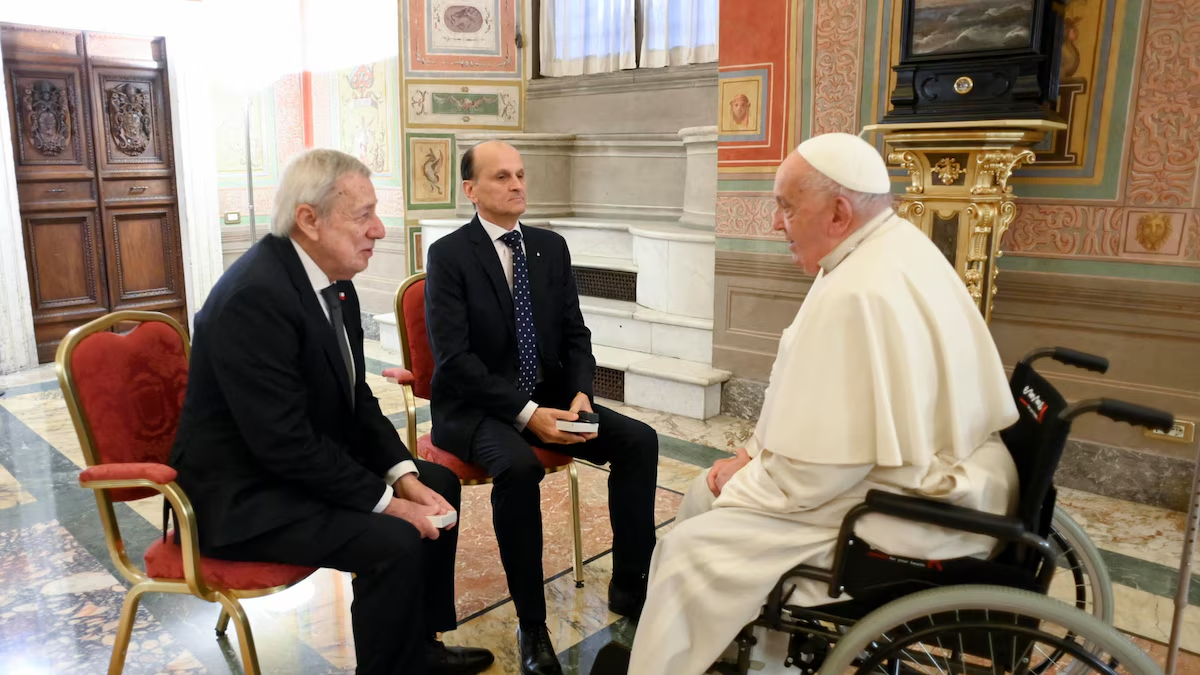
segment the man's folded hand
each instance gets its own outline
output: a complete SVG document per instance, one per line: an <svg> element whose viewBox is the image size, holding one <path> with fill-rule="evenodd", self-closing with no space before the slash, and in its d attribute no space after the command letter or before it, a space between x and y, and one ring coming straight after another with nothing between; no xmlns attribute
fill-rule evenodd
<svg viewBox="0 0 1200 675"><path fill-rule="evenodd" d="M558 420L574 421L578 419L578 415L574 412L544 407L538 407L534 412L526 427L545 443L552 444L570 444L581 443L586 440L582 435L558 430L557 425Z"/></svg>
<svg viewBox="0 0 1200 675"><path fill-rule="evenodd" d="M405 520L416 528L423 538L437 539L440 533L426 516L437 515L439 511L438 507L418 503L407 499L393 498L382 513Z"/></svg>

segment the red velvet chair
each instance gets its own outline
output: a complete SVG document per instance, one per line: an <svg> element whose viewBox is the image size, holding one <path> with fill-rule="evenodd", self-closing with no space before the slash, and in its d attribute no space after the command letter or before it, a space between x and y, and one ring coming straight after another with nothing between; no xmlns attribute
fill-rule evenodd
<svg viewBox="0 0 1200 675"><path fill-rule="evenodd" d="M189 594L222 605L216 633L223 636L231 617L237 629L246 675L256 675L260 672L250 625L239 599L263 596L281 591L307 578L315 569L279 564L231 562L199 556L196 519L187 496L175 482L176 472L167 463L179 421L187 384L190 341L178 323L166 315L152 312L122 311L106 315L68 333L56 353L57 375L88 466L80 475L80 486L94 490L109 552L117 569L132 586L126 595L108 671L110 675L121 674L141 596L148 592ZM174 543L174 536L159 537L145 554L145 570L136 567L127 555L113 504L151 497L162 493L177 515L181 546ZM139 324L127 334L112 332L114 326L124 323Z"/></svg>
<svg viewBox="0 0 1200 675"><path fill-rule="evenodd" d="M464 486L486 484L492 480L481 466L463 461L453 454L437 447L432 443L430 434L417 437L416 407L414 396L430 400L434 361L428 338L425 315L425 273L418 273L405 280L396 291L394 302L403 361L408 368L391 368L383 371L384 376L402 386L406 403L408 448L417 448L417 456L450 469L457 475ZM534 447L534 451L548 473L568 470L573 532L573 571L576 587L583 587L583 565L577 468L572 457L540 448Z"/></svg>

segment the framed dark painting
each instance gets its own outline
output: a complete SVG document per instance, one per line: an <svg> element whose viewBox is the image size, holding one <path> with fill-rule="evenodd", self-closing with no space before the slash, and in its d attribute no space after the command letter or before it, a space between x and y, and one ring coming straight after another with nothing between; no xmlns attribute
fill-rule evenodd
<svg viewBox="0 0 1200 675"><path fill-rule="evenodd" d="M892 37L900 41L900 61L893 67L897 74L897 85L891 96L892 107L883 121L956 121L994 117L1055 119L1063 20L1060 6L1053 0L902 0L901 35Z"/></svg>
<svg viewBox="0 0 1200 675"><path fill-rule="evenodd" d="M910 54L916 56L956 54L1016 50L1027 51L1031 48L1037 0L913 0Z"/></svg>

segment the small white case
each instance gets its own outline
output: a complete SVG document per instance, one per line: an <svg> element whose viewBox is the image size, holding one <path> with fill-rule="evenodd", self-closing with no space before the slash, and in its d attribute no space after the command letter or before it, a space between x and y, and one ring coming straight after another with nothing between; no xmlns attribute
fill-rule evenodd
<svg viewBox="0 0 1200 675"><path fill-rule="evenodd" d="M429 515L427 517L434 526L441 529L457 523L457 512L451 511L441 515Z"/></svg>
<svg viewBox="0 0 1200 675"><path fill-rule="evenodd" d="M588 423L575 421L557 420L557 427L559 430L573 433L598 433L599 425L595 423Z"/></svg>

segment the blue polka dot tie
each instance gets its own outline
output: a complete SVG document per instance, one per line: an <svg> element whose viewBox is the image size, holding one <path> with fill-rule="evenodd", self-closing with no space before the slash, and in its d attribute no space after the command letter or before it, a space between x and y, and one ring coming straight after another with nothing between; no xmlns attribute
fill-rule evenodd
<svg viewBox="0 0 1200 675"><path fill-rule="evenodd" d="M519 366L518 389L528 396L532 396L536 384L537 370L537 339L533 316L527 260L521 245L521 232L513 229L499 238L513 251L513 296L519 357Z"/></svg>

